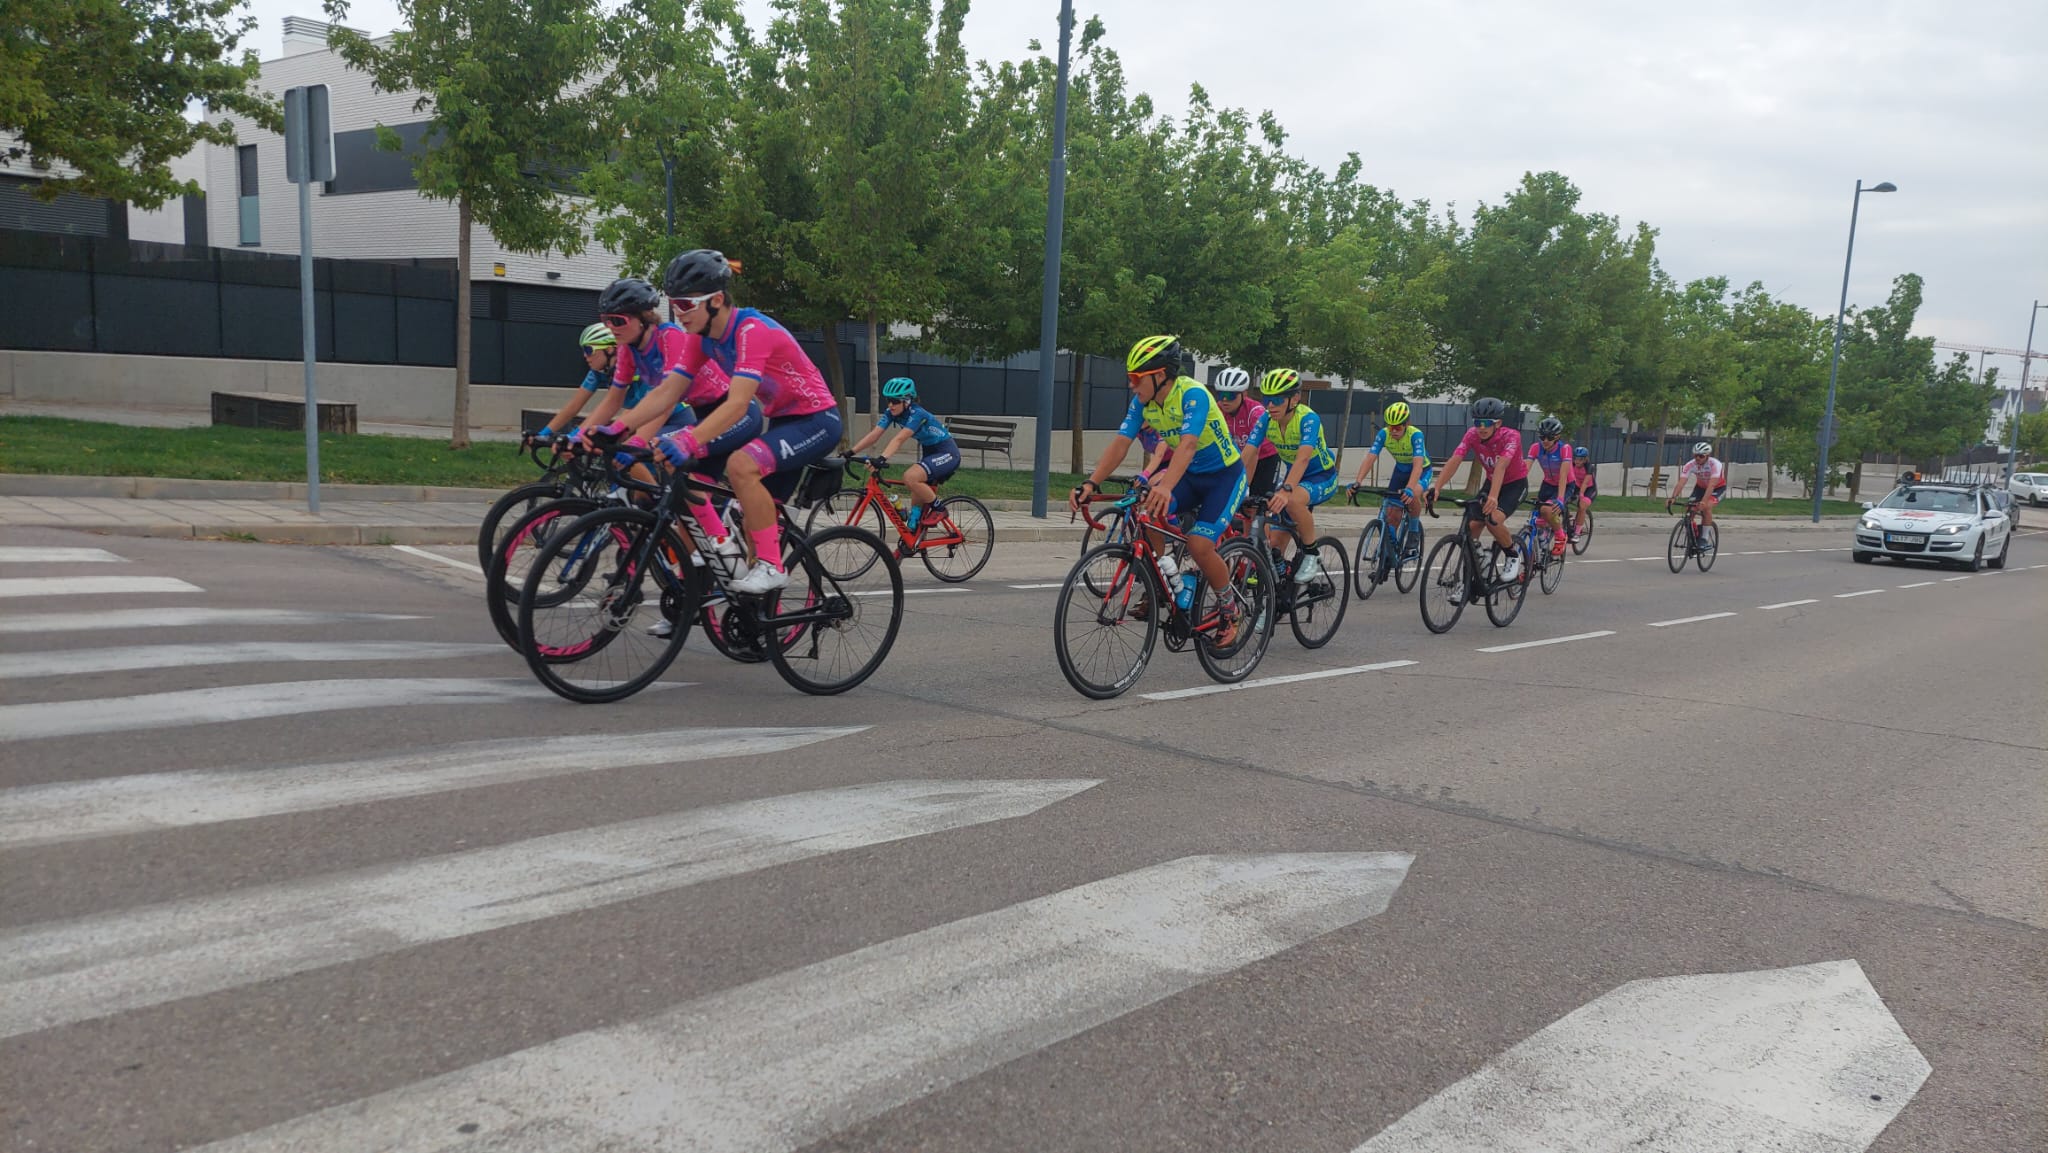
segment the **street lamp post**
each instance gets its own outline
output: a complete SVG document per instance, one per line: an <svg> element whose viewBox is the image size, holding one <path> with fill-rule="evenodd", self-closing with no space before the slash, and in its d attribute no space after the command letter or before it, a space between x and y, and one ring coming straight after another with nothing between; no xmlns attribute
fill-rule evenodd
<svg viewBox="0 0 2048 1153"><path fill-rule="evenodd" d="M1812 514L1813 524L1820 521L1822 504L1828 482L1829 452L1835 431L1834 422L1836 384L1843 338L1843 328L1855 233L1861 193L1865 191L1889 193L1897 190L1895 185L1888 180L1865 190L1859 177L1856 183L1841 298L1838 310L1828 391L1823 421L1818 436L1818 458Z"/></svg>
<svg viewBox="0 0 2048 1153"><path fill-rule="evenodd" d="M2015 399L2015 410L2011 420L2008 458L2005 473L2005 481L2009 488L2016 469L2021 421L2025 413L2025 393L2028 383L2035 323L2039 311L2046 307L2037 299L2030 310L2029 332Z"/></svg>

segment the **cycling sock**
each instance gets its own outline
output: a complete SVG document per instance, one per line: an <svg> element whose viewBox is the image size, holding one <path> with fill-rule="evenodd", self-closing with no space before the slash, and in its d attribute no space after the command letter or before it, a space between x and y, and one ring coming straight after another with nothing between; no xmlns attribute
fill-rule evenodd
<svg viewBox="0 0 2048 1153"><path fill-rule="evenodd" d="M689 504L691 512L710 540L714 542L722 541L728 534L726 526L717 514L710 500L701 500Z"/></svg>
<svg viewBox="0 0 2048 1153"><path fill-rule="evenodd" d="M780 526L772 526L768 528L750 532L749 537L753 541L757 560L765 560L778 570L783 570L783 558L780 543Z"/></svg>

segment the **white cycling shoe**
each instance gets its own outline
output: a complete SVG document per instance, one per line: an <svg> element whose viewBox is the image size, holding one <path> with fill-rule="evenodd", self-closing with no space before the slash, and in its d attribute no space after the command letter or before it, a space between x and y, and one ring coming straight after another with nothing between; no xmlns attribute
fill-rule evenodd
<svg viewBox="0 0 2048 1153"><path fill-rule="evenodd" d="M729 583L729 589L734 592L748 594L761 594L781 589L787 586L790 577L786 571L758 558L749 572Z"/></svg>

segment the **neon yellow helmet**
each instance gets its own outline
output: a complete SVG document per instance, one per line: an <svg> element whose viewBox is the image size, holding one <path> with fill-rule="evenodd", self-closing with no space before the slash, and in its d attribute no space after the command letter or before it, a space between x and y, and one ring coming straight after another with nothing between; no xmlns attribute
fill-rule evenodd
<svg viewBox="0 0 2048 1153"><path fill-rule="evenodd" d="M1127 373L1145 372L1164 367L1170 375L1178 373L1181 362L1181 349L1175 335L1154 335L1142 339L1133 345L1127 357Z"/></svg>
<svg viewBox="0 0 2048 1153"><path fill-rule="evenodd" d="M601 322L592 324L582 331L579 343L583 348L611 348L616 346L616 338L609 328Z"/></svg>
<svg viewBox="0 0 2048 1153"><path fill-rule="evenodd" d="M1386 407L1383 413L1384 424L1389 428L1399 427L1407 423L1411 414L1409 406L1403 402L1396 401Z"/></svg>
<svg viewBox="0 0 2048 1153"><path fill-rule="evenodd" d="M1270 399L1281 398L1294 391L1300 385L1300 373L1292 369L1273 369L1264 374L1259 387L1261 395Z"/></svg>

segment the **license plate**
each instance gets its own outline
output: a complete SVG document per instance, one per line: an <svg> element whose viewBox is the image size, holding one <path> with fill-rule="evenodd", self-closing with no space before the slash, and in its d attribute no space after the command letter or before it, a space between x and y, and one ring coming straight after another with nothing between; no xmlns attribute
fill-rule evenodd
<svg viewBox="0 0 2048 1153"><path fill-rule="evenodd" d="M1925 544L1929 538L1924 534L1893 533L1889 535L1889 540L1895 543L1908 544Z"/></svg>

